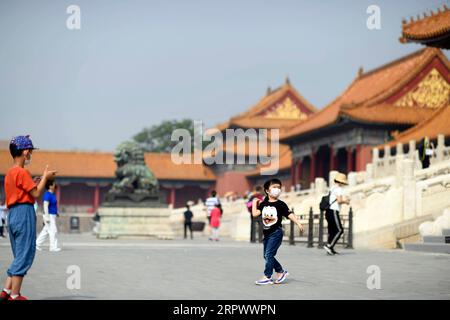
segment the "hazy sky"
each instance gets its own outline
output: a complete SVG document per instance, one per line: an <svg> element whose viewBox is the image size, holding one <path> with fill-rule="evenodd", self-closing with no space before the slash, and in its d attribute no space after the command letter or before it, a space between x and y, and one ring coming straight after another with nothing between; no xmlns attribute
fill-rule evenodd
<svg viewBox="0 0 450 320"><path fill-rule="evenodd" d="M321 108L335 98L354 78L360 65L367 70L419 49L419 45L399 43L402 19L439 7L448 1L396 1L356 0L352 1L248 0L169 0L163 1L101 0L0 1L0 139L8 139L17 134L31 134L35 144L44 149L66 150L71 149L112 151L119 143L129 138L143 128L167 119L188 118L203 120L209 127L249 108L263 96L268 86L281 86L287 74L300 93L314 105ZM70 30L66 27L67 7L76 3L81 9L81 30ZM373 3L381 8L381 30L368 30L366 8Z"/></svg>

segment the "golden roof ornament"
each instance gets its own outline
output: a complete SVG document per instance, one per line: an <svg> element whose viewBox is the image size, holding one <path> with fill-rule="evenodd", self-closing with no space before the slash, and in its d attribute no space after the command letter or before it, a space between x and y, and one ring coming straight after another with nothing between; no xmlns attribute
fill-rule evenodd
<svg viewBox="0 0 450 320"><path fill-rule="evenodd" d="M450 100L450 85L435 67L419 82L419 83L415 88L407 93L394 103L395 105L401 107L411 107L430 108L437 109L447 104Z"/></svg>

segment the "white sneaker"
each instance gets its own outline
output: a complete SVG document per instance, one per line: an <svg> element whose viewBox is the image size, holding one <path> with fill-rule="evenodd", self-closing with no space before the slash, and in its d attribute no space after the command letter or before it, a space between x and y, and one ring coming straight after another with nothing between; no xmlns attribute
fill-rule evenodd
<svg viewBox="0 0 450 320"><path fill-rule="evenodd" d="M328 245L324 245L324 247L323 247L329 256L330 255L334 255L331 249Z"/></svg>
<svg viewBox="0 0 450 320"><path fill-rule="evenodd" d="M61 248L54 248L56 249L51 249L48 251L53 252L57 252L61 251Z"/></svg>
<svg viewBox="0 0 450 320"><path fill-rule="evenodd" d="M281 277L276 280L275 279L275 284L280 284L286 280L287 276L289 276L289 273L287 271L283 271L283 273Z"/></svg>
<svg viewBox="0 0 450 320"><path fill-rule="evenodd" d="M36 250L38 251L42 251L42 248L38 246L36 246Z"/></svg>
<svg viewBox="0 0 450 320"><path fill-rule="evenodd" d="M268 278L265 278L255 281L255 284L258 285L270 285L274 284L273 280Z"/></svg>

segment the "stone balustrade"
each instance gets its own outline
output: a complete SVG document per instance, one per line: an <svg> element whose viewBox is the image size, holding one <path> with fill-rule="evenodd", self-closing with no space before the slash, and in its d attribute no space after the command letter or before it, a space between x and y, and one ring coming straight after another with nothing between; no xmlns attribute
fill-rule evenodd
<svg viewBox="0 0 450 320"><path fill-rule="evenodd" d="M376 178L395 174L397 163L398 162L405 158L410 159L414 161L414 167L418 170L422 168L415 140L408 143L408 153L403 153L404 147L400 142L395 149L395 153L393 156L390 146L384 146L383 157L380 157L378 148L374 148L372 152L372 162L370 167L371 177ZM430 164L434 165L444 161L450 160L450 146L445 146L445 139L444 135L438 135L437 140L437 144L430 160Z"/></svg>

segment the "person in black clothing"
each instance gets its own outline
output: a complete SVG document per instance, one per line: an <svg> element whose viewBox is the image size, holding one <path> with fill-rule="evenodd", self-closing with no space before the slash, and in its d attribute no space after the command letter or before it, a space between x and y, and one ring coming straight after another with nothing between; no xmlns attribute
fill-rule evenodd
<svg viewBox="0 0 450 320"><path fill-rule="evenodd" d="M430 160L434 152L434 147L433 142L432 144L426 136L421 142L418 147L419 155L420 160L422 164L422 169L427 169L430 165Z"/></svg>
<svg viewBox="0 0 450 320"><path fill-rule="evenodd" d="M186 205L186 209L187 209L184 213L184 219L185 217L184 226L184 239L188 238L187 237L187 230L189 227L191 238L192 239L193 239L192 222L193 214L191 210L189 205Z"/></svg>

